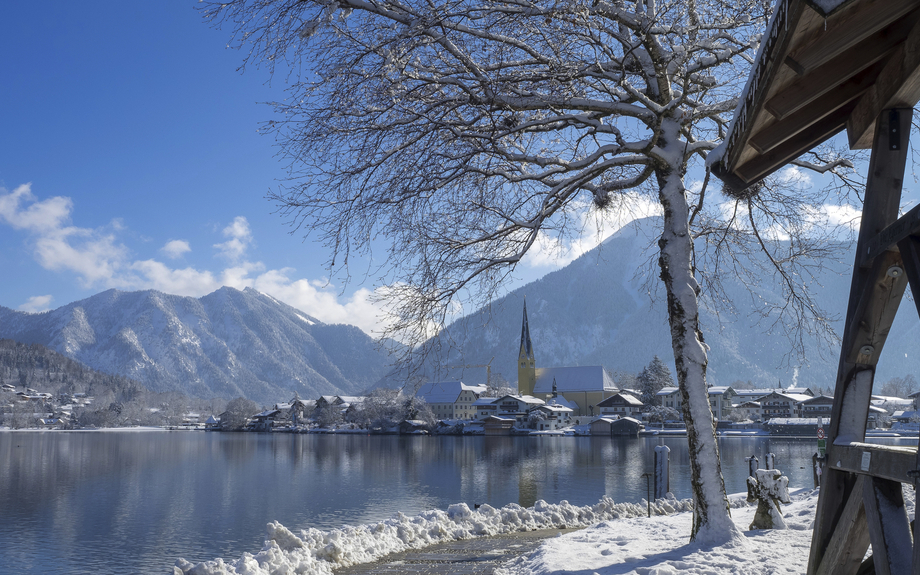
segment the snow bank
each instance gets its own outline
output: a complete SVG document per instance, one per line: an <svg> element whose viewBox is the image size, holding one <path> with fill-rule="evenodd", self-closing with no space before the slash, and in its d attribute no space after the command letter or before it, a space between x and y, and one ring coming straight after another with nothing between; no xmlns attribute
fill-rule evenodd
<svg viewBox="0 0 920 575"><path fill-rule="evenodd" d="M312 528L294 533L277 522L268 524L267 539L261 551L254 555L245 552L239 559L227 562L220 558L195 565L183 559L177 560L174 575L211 575L224 574L267 575L275 573L305 573L331 575L333 569L374 561L390 553L421 548L441 542L520 531L585 527L611 520L646 516L648 508L645 500L635 503L617 503L605 496L596 505L579 507L564 501L556 505L540 500L530 509L512 503L498 510L486 504L473 511L464 503L451 505L446 511L434 510L411 517L400 514L387 521L355 527L346 527L325 532ZM672 497L651 503L652 515L666 515L692 510L692 500L678 500ZM733 498L732 507L748 505L740 498Z"/></svg>

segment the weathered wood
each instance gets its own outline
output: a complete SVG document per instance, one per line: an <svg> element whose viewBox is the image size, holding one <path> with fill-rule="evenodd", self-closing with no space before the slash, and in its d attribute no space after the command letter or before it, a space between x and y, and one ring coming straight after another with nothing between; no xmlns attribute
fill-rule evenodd
<svg viewBox="0 0 920 575"><path fill-rule="evenodd" d="M859 329L854 329L854 319L860 311L866 309L865 299L874 300L874 296L866 296L878 274L881 260L877 260L870 269L860 268L861 255L866 252L869 241L897 219L905 164L907 155L907 146L890 150L888 133L889 123L893 120L904 127L910 125L912 109L881 113L877 122L859 234L835 391L835 401L828 430L829 464L819 498L811 547L808 572L812 575L827 564L823 561L840 522L841 505L849 498L856 476L852 473L830 467L836 463L833 453L838 436L850 442L864 440L865 420L863 414L867 414L874 373L874 363L858 364L852 361L852 351L863 346L857 338ZM887 328L879 321L868 332L887 335ZM872 349L876 361L882 349ZM856 360L867 361L858 354Z"/></svg>
<svg viewBox="0 0 920 575"><path fill-rule="evenodd" d="M774 148L768 153L756 156L746 163L736 168L735 173L748 182L756 182L785 165L818 143L823 142L845 129L846 120L855 102L844 108L814 124L807 130L803 131L788 139L781 145Z"/></svg>
<svg viewBox="0 0 920 575"><path fill-rule="evenodd" d="M917 308L918 314L920 314L920 238L914 237L906 237L898 240L898 246L907 279L911 288L914 302ZM908 213L918 212L917 218L920 220L920 211L915 209Z"/></svg>
<svg viewBox="0 0 920 575"><path fill-rule="evenodd" d="M788 58L795 63L790 66L801 75L818 67L850 48L917 8L916 0L877 0L859 5L857 9L852 9L835 17L827 18L826 29L814 31L814 36L790 53Z"/></svg>
<svg viewBox="0 0 920 575"><path fill-rule="evenodd" d="M749 142L754 149L761 153L765 153L785 142L792 137L810 128L815 123L822 120L853 101L871 87L880 72L882 67L881 63L877 63L849 79L825 96L805 106L781 120L768 125L751 136Z"/></svg>
<svg viewBox="0 0 920 575"><path fill-rule="evenodd" d="M917 449L912 447L887 446L857 442L849 444L829 446L827 464L830 468L851 473L866 474L888 480L899 482L911 482L914 480L908 476L908 471L914 468L914 464L917 457Z"/></svg>
<svg viewBox="0 0 920 575"><path fill-rule="evenodd" d="M764 108L777 119L781 119L823 96L848 79L881 60L895 49L904 38L909 30L906 22L897 22L891 26L874 34L862 43L847 50L822 66L803 76L799 80L773 96L765 103Z"/></svg>
<svg viewBox="0 0 920 575"><path fill-rule="evenodd" d="M912 108L920 99L920 24L915 23L907 37L894 53L879 75L875 85L862 96L847 125L848 137L850 147L856 149L867 149L872 141L873 125L881 110L891 108Z"/></svg>
<svg viewBox="0 0 920 575"><path fill-rule="evenodd" d="M812 546L812 555L808 571L809 575L855 575L861 564L870 542L863 501L863 485L866 481L865 476L859 476L855 483L838 504L837 509L839 514L834 524L835 528L826 546L826 551L816 561L814 556L815 548ZM822 497L824 494L824 486L822 486Z"/></svg>
<svg viewBox="0 0 920 575"><path fill-rule="evenodd" d="M863 500L873 554L876 575L903 575L911 572L912 540L900 482L873 477L865 479L863 487Z"/></svg>
<svg viewBox="0 0 920 575"><path fill-rule="evenodd" d="M867 250L862 259L861 267L868 267L874 259L886 251L895 248L898 243L909 236L920 234L920 204L902 216L894 223L887 227L875 237L869 240Z"/></svg>

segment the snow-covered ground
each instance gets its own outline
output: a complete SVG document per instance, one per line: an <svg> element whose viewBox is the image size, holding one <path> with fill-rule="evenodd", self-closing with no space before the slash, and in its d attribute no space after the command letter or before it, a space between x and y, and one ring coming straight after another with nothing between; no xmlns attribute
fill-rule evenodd
<svg viewBox="0 0 920 575"><path fill-rule="evenodd" d="M577 507L567 503L551 504L539 500L531 509L512 504L499 509L485 505L474 511L464 504L453 505L446 511L430 511L411 518L403 515L378 523L323 532L312 528L295 533L276 522L268 525L268 538L262 550L254 555L248 553L235 560L216 559L195 565L180 559L174 573L185 575L300 573L331 574L335 568L373 561L393 552L422 548L440 542L526 530L584 526L588 528L547 540L535 553L509 562L498 571L502 575L581 573L592 575L667 575L704 573L713 575L805 573L818 492L804 489L792 493L792 504L782 506L787 530L747 530L757 507L746 504L744 495L732 496L732 518L745 536L728 544L715 547L688 542L692 517L690 500L662 500L652 505L652 517L648 519L646 502L618 504L606 497L593 506ZM904 491L909 513L913 516L914 494L910 489Z"/></svg>

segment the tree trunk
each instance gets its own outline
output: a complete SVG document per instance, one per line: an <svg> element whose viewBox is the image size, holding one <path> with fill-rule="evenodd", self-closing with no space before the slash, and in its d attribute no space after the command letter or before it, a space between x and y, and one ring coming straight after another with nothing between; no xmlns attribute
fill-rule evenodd
<svg viewBox="0 0 920 575"><path fill-rule="evenodd" d="M680 166L658 168L659 198L664 210L663 232L659 242L660 253L659 262L661 278L666 288L670 326L678 383L682 399L682 411L687 430L692 490L694 501L694 518L690 541L720 543L742 537L731 518L720 466L720 462L706 380L707 350L699 327L698 284L694 275L692 253L692 239L689 229L689 207Z"/></svg>

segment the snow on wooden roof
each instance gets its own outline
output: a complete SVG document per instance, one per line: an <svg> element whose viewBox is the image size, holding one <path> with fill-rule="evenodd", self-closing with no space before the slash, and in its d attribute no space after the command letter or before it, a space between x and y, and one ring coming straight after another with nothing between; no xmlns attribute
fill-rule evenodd
<svg viewBox="0 0 920 575"><path fill-rule="evenodd" d="M580 367L563 367L539 368L535 369L536 380L533 393L552 394L554 379L558 393L575 392L585 392L611 390L616 390L616 386L602 366L582 366Z"/></svg>
<svg viewBox="0 0 920 575"><path fill-rule="evenodd" d="M829 138L846 129L851 148L869 148L872 143L876 120L883 109L911 108L920 98L920 4L915 0L779 0L736 110L726 140L708 159L714 173L732 190L744 190Z"/></svg>
<svg viewBox="0 0 920 575"><path fill-rule="evenodd" d="M656 396L664 396L671 395L675 393L679 392L679 388L675 387L664 387L656 393Z"/></svg>

